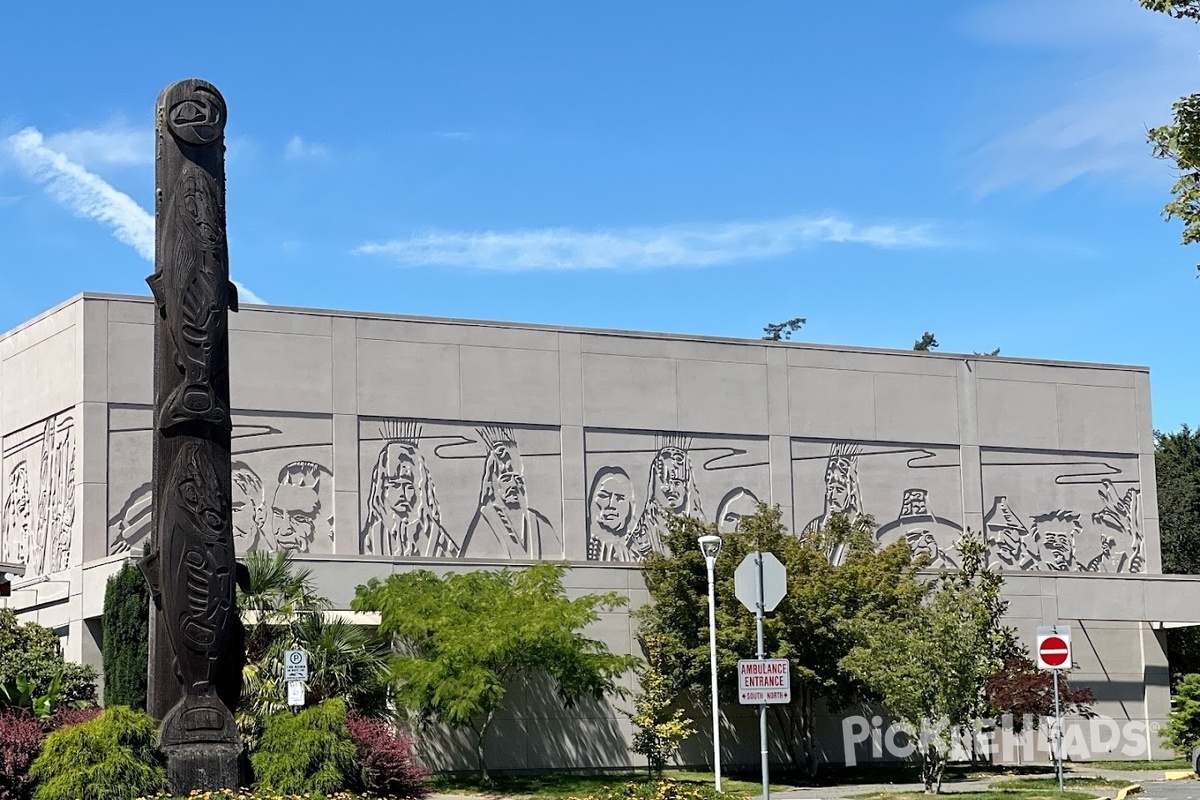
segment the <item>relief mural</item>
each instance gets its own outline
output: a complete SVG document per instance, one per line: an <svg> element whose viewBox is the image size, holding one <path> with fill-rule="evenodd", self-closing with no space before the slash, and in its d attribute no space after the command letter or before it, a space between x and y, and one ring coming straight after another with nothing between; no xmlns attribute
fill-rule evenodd
<svg viewBox="0 0 1200 800"><path fill-rule="evenodd" d="M561 535L562 479L560 465L560 435L557 429L427 422L404 419L360 418L360 497L365 500L359 553L385 556L471 558L514 560L557 560L567 557Z"/></svg>
<svg viewBox="0 0 1200 800"><path fill-rule="evenodd" d="M984 450L981 454L985 510L984 525L991 548L993 566L1008 569L1102 572L1144 572L1145 562L1138 464L1136 456L1102 456Z"/></svg>
<svg viewBox="0 0 1200 800"><path fill-rule="evenodd" d="M1144 539L1136 457L984 450L981 454L983 491L985 499L983 527L989 545L991 565L997 569L1105 572L1142 572L1145 568ZM852 521L868 513L877 523L876 540L885 546L903 537L916 552L926 554L934 568L958 568L957 542L962 533L962 491L957 448L839 441L794 440L792 473L797 520L808 520L799 530L808 532L821 528L834 513L846 514ZM831 562L840 563L845 557L844 547L829 552Z"/></svg>
<svg viewBox="0 0 1200 800"><path fill-rule="evenodd" d="M27 576L41 575L69 568L71 564L71 537L75 514L75 441L73 416L63 413L4 438L3 451L3 505L0 520L0 561L25 564Z"/></svg>
<svg viewBox="0 0 1200 800"><path fill-rule="evenodd" d="M588 430L585 434L585 467L588 477L586 559L594 561L638 562L651 552L664 552L663 537L671 514L686 514L717 523L722 532L734 531L740 518L755 513L759 498L770 498L767 440L692 436L676 433L651 434L613 431ZM714 518L705 514L703 497L719 497ZM635 480L645 475L644 483Z"/></svg>
<svg viewBox="0 0 1200 800"><path fill-rule="evenodd" d="M840 441L792 440L792 474L796 520L808 520L796 528L805 534L824 527L834 514L845 514L851 522L869 514L877 523L876 540L885 546L903 537L915 551L926 553L934 567L951 568L957 567L955 545L962 532L962 496L958 448ZM841 563L846 555L845 546L835 546L828 554L832 563Z"/></svg>
<svg viewBox="0 0 1200 800"><path fill-rule="evenodd" d="M232 437L232 510L235 545L238 554L258 550L288 549L304 553L332 553L334 529L333 510L333 476L326 464L332 463L332 434L330 417L234 413ZM109 411L108 552L112 554L141 549L150 532L152 413L151 407L112 406Z"/></svg>

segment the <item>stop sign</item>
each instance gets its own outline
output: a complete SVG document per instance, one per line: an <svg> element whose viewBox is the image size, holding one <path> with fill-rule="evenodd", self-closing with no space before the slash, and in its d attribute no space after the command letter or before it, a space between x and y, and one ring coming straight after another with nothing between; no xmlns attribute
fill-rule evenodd
<svg viewBox="0 0 1200 800"><path fill-rule="evenodd" d="M1059 669L1071 669L1070 632L1054 630L1039 634L1037 641L1037 659L1039 668L1052 670Z"/></svg>

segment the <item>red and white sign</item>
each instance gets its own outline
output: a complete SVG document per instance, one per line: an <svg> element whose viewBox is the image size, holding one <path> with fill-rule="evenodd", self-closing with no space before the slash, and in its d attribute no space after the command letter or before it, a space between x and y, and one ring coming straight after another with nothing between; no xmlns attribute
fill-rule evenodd
<svg viewBox="0 0 1200 800"><path fill-rule="evenodd" d="M1041 626L1038 630L1036 653L1037 667L1043 670L1069 670L1072 664L1069 626Z"/></svg>
<svg viewBox="0 0 1200 800"><path fill-rule="evenodd" d="M791 702L790 671L788 659L738 660L739 698L740 704L762 704L787 703Z"/></svg>

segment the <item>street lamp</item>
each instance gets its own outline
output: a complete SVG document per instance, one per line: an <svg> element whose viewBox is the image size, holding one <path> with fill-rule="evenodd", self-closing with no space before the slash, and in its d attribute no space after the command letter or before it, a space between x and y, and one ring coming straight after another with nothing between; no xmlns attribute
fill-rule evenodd
<svg viewBox="0 0 1200 800"><path fill-rule="evenodd" d="M714 572L715 561L722 547L722 540L720 536L712 535L703 535L697 540L706 562L708 586L708 603L711 674L712 729L713 737L713 759L716 791L721 793L721 757L720 744L716 636Z"/></svg>

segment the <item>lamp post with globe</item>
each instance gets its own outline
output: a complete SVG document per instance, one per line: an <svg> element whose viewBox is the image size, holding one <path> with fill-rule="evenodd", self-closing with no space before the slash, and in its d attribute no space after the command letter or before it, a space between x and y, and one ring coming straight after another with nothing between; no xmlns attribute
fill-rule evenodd
<svg viewBox="0 0 1200 800"><path fill-rule="evenodd" d="M715 790L721 792L721 753L720 746L716 635L714 569L717 556L721 550L722 540L720 536L712 535L700 536L698 542L705 559L707 570L708 592L709 640L710 648L713 751L713 763L715 779Z"/></svg>

